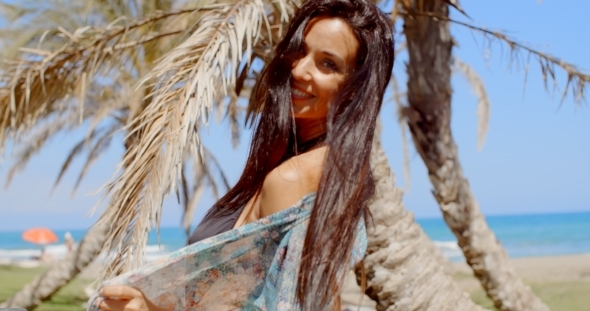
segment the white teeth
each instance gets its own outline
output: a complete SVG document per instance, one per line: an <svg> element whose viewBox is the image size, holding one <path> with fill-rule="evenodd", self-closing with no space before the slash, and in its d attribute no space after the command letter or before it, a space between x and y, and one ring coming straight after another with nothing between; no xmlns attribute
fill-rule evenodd
<svg viewBox="0 0 590 311"><path fill-rule="evenodd" d="M303 92L297 89L293 88L291 88L291 90L292 94L298 97L310 98L314 97L314 96L305 92Z"/></svg>

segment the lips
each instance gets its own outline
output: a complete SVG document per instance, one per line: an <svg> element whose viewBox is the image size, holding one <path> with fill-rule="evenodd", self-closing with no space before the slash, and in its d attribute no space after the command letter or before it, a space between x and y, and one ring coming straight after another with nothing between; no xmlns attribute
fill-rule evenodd
<svg viewBox="0 0 590 311"><path fill-rule="evenodd" d="M315 97L314 95L310 94L299 89L294 87L291 87L291 93L294 98L301 99L309 99Z"/></svg>

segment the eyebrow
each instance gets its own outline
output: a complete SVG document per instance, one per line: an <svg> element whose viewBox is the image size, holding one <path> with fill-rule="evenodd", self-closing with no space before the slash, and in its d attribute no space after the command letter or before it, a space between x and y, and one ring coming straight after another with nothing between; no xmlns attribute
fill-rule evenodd
<svg viewBox="0 0 590 311"><path fill-rule="evenodd" d="M326 50L322 50L321 53L332 57L336 59L337 61L341 63L341 65L346 67L348 64L339 56L334 53L331 52ZM303 48L306 49L307 49L307 45L305 41L303 40L301 43Z"/></svg>
<svg viewBox="0 0 590 311"><path fill-rule="evenodd" d="M321 52L324 54L328 55L335 58L340 62L342 63L340 64L346 65L346 62L339 56L329 51L322 50Z"/></svg>

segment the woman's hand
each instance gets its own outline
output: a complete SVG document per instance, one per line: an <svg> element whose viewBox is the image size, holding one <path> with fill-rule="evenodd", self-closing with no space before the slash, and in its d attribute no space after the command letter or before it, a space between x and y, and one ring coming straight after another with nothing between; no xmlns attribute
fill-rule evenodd
<svg viewBox="0 0 590 311"><path fill-rule="evenodd" d="M112 285L110 286L105 286L99 291L101 298L97 299L96 302L99 309L105 311L172 311L174 308L167 309L158 307L145 296L141 290L125 285Z"/></svg>

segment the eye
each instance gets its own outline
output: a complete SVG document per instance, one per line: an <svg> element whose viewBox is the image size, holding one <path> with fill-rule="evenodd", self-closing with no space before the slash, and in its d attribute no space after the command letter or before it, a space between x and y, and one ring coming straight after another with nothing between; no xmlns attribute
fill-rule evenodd
<svg viewBox="0 0 590 311"><path fill-rule="evenodd" d="M336 64L336 63L329 59L324 59L326 60L322 61L322 66L323 66L332 71L339 71L339 67Z"/></svg>

